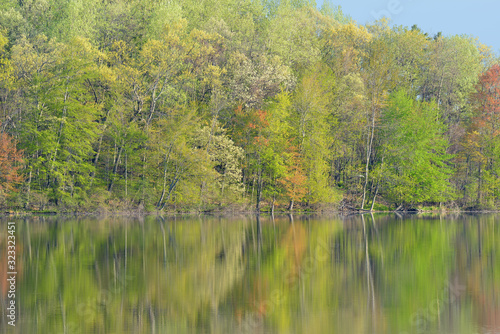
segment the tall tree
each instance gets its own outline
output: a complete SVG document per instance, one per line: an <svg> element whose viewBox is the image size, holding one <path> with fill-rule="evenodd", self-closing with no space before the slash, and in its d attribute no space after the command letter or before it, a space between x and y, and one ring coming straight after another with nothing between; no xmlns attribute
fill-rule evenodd
<svg viewBox="0 0 500 334"><path fill-rule="evenodd" d="M34 183L31 188L47 193L56 203L67 201L71 202L85 196L85 192L93 167L88 158L94 153L92 145L99 131L96 121L100 114L101 107L95 100L91 84L98 74L97 61L101 55L84 39L75 39L69 44L48 43L42 35L33 44L24 38L13 49L13 64L20 89L26 100L21 106L22 110L19 117L21 147L25 150L26 157L36 176L29 180Z"/></svg>
<svg viewBox="0 0 500 334"><path fill-rule="evenodd" d="M296 145L299 149L300 155L304 161L302 165L307 176L307 194L306 198L309 203L330 203L336 199L335 193L329 181L330 149L334 146L331 131L331 125L337 121L331 110L336 83L334 74L330 68L319 63L310 69L303 77L298 84L294 98L294 112L292 120L296 135Z"/></svg>
<svg viewBox="0 0 500 334"><path fill-rule="evenodd" d="M452 171L449 165L451 156L446 153L448 143L444 134L445 129L441 120L440 109L436 104L418 101L413 97L401 90L391 95L388 107L384 111L381 127L383 128L383 159L374 172L380 180L381 192L397 206L412 206L418 203L427 202L437 203L446 201L454 198L453 189L449 181Z"/></svg>
<svg viewBox="0 0 500 334"><path fill-rule="evenodd" d="M449 37L438 37L431 43L428 56L429 60L428 66L423 73L423 82L421 86L419 94L424 100L428 101L435 100L443 111L443 115L444 119L447 124L459 122L470 117L471 111L467 102L468 98L473 91L479 75L483 70L483 63L485 56L482 52L476 40L466 36L453 36Z"/></svg>
<svg viewBox="0 0 500 334"><path fill-rule="evenodd" d="M7 134L3 132L0 132L0 204L3 204L7 196L11 193L15 191L15 186L19 184L24 179L20 172L23 163L22 152L17 150L15 141ZM1 122L0 127L1 129Z"/></svg>
<svg viewBox="0 0 500 334"><path fill-rule="evenodd" d="M460 150L457 159L458 168L456 178L465 203L473 205L473 198L479 207L493 207L496 199L500 193L500 183L498 179L500 171L500 162L498 158L500 150L500 65L495 64L479 77L475 92L472 96L473 109L474 115L466 132L462 138Z"/></svg>

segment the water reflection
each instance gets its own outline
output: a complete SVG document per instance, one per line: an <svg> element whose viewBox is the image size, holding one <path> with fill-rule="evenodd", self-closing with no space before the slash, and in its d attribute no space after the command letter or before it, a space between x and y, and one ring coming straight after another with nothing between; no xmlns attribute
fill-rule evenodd
<svg viewBox="0 0 500 334"><path fill-rule="evenodd" d="M212 217L148 217L140 220L119 218L95 219L88 218L40 217L17 219L18 293L18 323L13 333L300 333L308 332L369 333L500 333L500 264L499 260L500 228L496 215L458 216L407 215L368 215L361 216L255 216L226 218ZM0 280L2 314L7 306L6 263L7 219L2 219L0 226L1 271ZM0 332L7 332L6 318L1 317Z"/></svg>

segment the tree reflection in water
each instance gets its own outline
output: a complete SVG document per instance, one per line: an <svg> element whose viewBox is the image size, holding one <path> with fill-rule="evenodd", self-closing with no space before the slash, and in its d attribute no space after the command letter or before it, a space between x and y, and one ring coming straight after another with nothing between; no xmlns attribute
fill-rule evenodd
<svg viewBox="0 0 500 334"><path fill-rule="evenodd" d="M225 218L217 217L147 217L142 220L115 218L100 219L60 217L33 217L17 220L18 257L23 271L18 277L19 322L18 333L190 333L267 332L280 333L324 332L363 333L494 333L500 331L500 265L499 256L500 228L495 215L459 216L419 215L402 216L387 215L323 216L254 216ZM5 249L6 220L2 219L0 248ZM5 332L7 325L2 317L0 331ZM6 306L6 295L2 294L2 312Z"/></svg>

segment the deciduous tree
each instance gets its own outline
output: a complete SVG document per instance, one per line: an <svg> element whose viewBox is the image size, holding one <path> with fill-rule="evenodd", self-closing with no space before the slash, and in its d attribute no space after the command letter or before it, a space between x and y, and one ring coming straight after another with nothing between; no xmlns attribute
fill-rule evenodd
<svg viewBox="0 0 500 334"><path fill-rule="evenodd" d="M20 172L23 162L22 151L17 150L15 141L5 132L0 132L0 203L3 203L8 195L12 192L16 190L16 186L24 179ZM0 127L1 129L1 122Z"/></svg>

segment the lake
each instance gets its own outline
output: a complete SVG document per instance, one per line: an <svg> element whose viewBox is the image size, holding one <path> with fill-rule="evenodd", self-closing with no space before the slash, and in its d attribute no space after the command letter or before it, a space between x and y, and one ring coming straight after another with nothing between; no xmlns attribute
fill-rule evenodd
<svg viewBox="0 0 500 334"><path fill-rule="evenodd" d="M367 214L344 217L305 215L220 217L201 216L126 218L39 217L17 218L2 217L0 224L1 308L0 333L347 333L390 333L399 334L420 333L487 334L500 333L500 215L429 215ZM7 256L8 222L16 222L16 327L9 326L6 316L8 303Z"/></svg>

